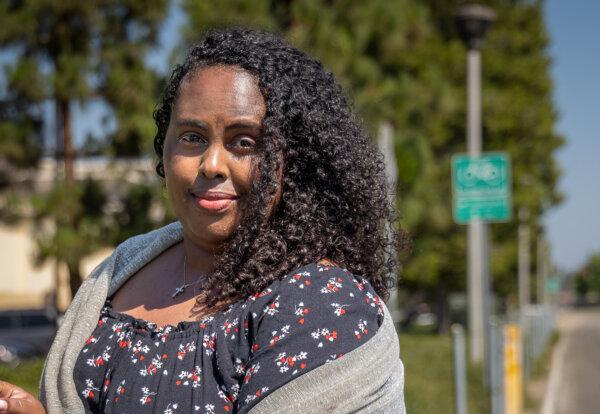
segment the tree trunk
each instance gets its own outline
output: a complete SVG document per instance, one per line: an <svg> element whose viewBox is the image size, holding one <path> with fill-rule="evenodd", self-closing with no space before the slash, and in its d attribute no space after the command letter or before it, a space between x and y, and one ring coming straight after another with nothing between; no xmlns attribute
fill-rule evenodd
<svg viewBox="0 0 600 414"><path fill-rule="evenodd" d="M450 318L448 306L447 293L444 288L438 288L436 291L436 304L435 308L436 310L437 328L436 330L438 334L447 334L450 330Z"/></svg>
<svg viewBox="0 0 600 414"><path fill-rule="evenodd" d="M71 118L70 103L68 99L64 99L56 98L56 151L57 167L62 157L64 168L64 181L67 186L71 186L74 182L74 162L75 154L72 143L71 124ZM67 261L69 284L71 292L73 298L81 285L80 261L74 263Z"/></svg>
<svg viewBox="0 0 600 414"><path fill-rule="evenodd" d="M62 155L64 166L64 178L67 185L72 184L74 179L74 167L73 167L75 155L73 147L71 129L71 120L70 101L57 98L56 105L57 148L57 162Z"/></svg>
<svg viewBox="0 0 600 414"><path fill-rule="evenodd" d="M76 263L67 263L68 271L69 282L71 293L71 298L73 298L77 292L82 283L80 268L80 263L78 262Z"/></svg>

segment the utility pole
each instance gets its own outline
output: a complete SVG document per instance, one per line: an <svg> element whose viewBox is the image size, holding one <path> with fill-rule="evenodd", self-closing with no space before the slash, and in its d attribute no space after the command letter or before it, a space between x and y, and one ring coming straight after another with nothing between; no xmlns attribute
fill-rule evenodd
<svg viewBox="0 0 600 414"><path fill-rule="evenodd" d="M518 244L518 286L519 312L522 313L525 308L530 302L530 283L531 277L530 270L531 266L530 253L530 240L529 211L527 207L521 207L519 210Z"/></svg>
<svg viewBox="0 0 600 414"><path fill-rule="evenodd" d="M542 304L546 303L546 296L545 289L548 272L549 265L548 260L549 256L548 251L548 245L547 240L543 231L538 235L537 250L537 267L536 272L537 280L536 284L537 292L537 303Z"/></svg>
<svg viewBox="0 0 600 414"><path fill-rule="evenodd" d="M481 54L480 49L487 30L495 19L495 13L490 9L481 5L467 5L461 7L456 14L459 31L468 48L467 57L467 145L469 156L475 158L481 156L482 149L481 70ZM470 339L470 358L472 362L482 362L485 348L486 316L489 312L489 300L488 281L483 279L488 275L488 261L486 247L488 238L486 223L479 219L475 219L468 224L468 261L467 265L468 299L468 315Z"/></svg>
<svg viewBox="0 0 600 414"><path fill-rule="evenodd" d="M394 131L393 127L389 121L383 121L380 125L377 139L378 147L384 158L388 188L388 193L391 203L395 205L395 192L398 172L394 146ZM396 284L391 291L389 298L386 303L395 324L400 321L400 313L398 307L398 290ZM397 275L393 275L395 282L397 279ZM387 229L387 231L392 231L392 229Z"/></svg>

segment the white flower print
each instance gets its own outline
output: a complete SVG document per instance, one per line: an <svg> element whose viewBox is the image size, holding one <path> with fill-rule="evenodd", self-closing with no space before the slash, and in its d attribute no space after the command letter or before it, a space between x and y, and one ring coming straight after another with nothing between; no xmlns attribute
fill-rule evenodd
<svg viewBox="0 0 600 414"><path fill-rule="evenodd" d="M328 363L333 361L343 356L345 354L341 353L334 353L336 354L331 354L327 360L324 362Z"/></svg>
<svg viewBox="0 0 600 414"><path fill-rule="evenodd" d="M243 374L245 371L245 365L241 359L240 358L236 358L234 365L234 369L237 374Z"/></svg>
<svg viewBox="0 0 600 414"><path fill-rule="evenodd" d="M306 271L298 273L295 274L290 278L288 283L293 284L295 284L298 288L303 289L311 284L310 276L311 276L310 272Z"/></svg>
<svg viewBox="0 0 600 414"><path fill-rule="evenodd" d="M279 312L279 295L277 295L273 302L272 302L263 309L263 314L268 314L266 315L272 316Z"/></svg>
<svg viewBox="0 0 600 414"><path fill-rule="evenodd" d="M199 322L199 324L200 328L205 329L208 324L210 323L214 320L214 316L205 316L207 317L203 317Z"/></svg>
<svg viewBox="0 0 600 414"><path fill-rule="evenodd" d="M93 356L87 360L87 365L94 367L99 367L104 365L109 360L111 356L110 356L109 352L111 348L110 346L106 346L101 355L95 356Z"/></svg>
<svg viewBox="0 0 600 414"><path fill-rule="evenodd" d="M290 325L285 325L278 330L272 331L270 340L269 341L269 347L273 347L277 342L286 337L287 334L289 333Z"/></svg>
<svg viewBox="0 0 600 414"><path fill-rule="evenodd" d="M224 407L225 410L228 411L230 410L229 404L231 404L235 401L237 400L237 392L234 394L228 394L224 385L220 385L222 386L218 387L217 394L226 404Z"/></svg>
<svg viewBox="0 0 600 414"><path fill-rule="evenodd" d="M327 261L323 261L322 263L317 263L317 268L319 272L327 271L331 269L331 266L327 264L323 264Z"/></svg>
<svg viewBox="0 0 600 414"><path fill-rule="evenodd" d="M131 332L127 331L122 331L117 334L117 345L121 348L131 348L131 342L130 338Z"/></svg>
<svg viewBox="0 0 600 414"><path fill-rule="evenodd" d="M165 343L169 336L169 335L174 328L174 327L170 325L166 325L168 326L163 327L161 332L158 335L160 342ZM155 345L158 346L158 342L156 342Z"/></svg>
<svg viewBox="0 0 600 414"><path fill-rule="evenodd" d="M177 354L177 358L180 360L184 360L182 359L190 352L192 352L196 350L196 346L194 342L192 341L193 342L188 342L185 344L180 344L179 347Z"/></svg>
<svg viewBox="0 0 600 414"><path fill-rule="evenodd" d="M245 374L243 383L246 384L251 380L252 376L260 370L260 363L258 362L252 365L247 369Z"/></svg>
<svg viewBox="0 0 600 414"><path fill-rule="evenodd" d="M256 391L255 392L254 394L250 394L246 396L245 403L248 403L258 398L263 394L269 391L269 387L262 387Z"/></svg>
<svg viewBox="0 0 600 414"><path fill-rule="evenodd" d="M306 366L306 363L304 361L296 366L296 362L307 359L307 352L301 352L295 355L288 356L286 352L281 352L275 360L278 367L281 373L286 372L291 368L295 368L291 375L295 375L298 371L298 368L303 370Z"/></svg>
<svg viewBox="0 0 600 414"><path fill-rule="evenodd" d="M124 395L125 391L126 391L125 386L125 381L127 380L122 380L119 384L115 392L117 395L114 401L117 403L120 397L120 396Z"/></svg>
<svg viewBox="0 0 600 414"><path fill-rule="evenodd" d="M377 311L378 315L383 315L383 303L379 297L379 296L375 294L375 295L370 292L367 292L365 298L365 302L371 306L372 307L377 307Z"/></svg>
<svg viewBox="0 0 600 414"><path fill-rule="evenodd" d="M143 395L140 399L141 404L144 405L151 403L153 400L152 396L156 395L156 393L154 392L150 392L148 387L142 387L141 390Z"/></svg>
<svg viewBox="0 0 600 414"><path fill-rule="evenodd" d="M122 332L123 332L124 323L122 322L118 322L114 324L113 324L111 328L114 333L118 334L119 334ZM113 335L115 334L111 335L108 337L111 339L115 336Z"/></svg>
<svg viewBox="0 0 600 414"><path fill-rule="evenodd" d="M339 292L339 291L343 286L342 281L344 280L340 277L333 277L328 279L326 286L322 287L320 291L322 293L326 294L335 293Z"/></svg>
<svg viewBox="0 0 600 414"><path fill-rule="evenodd" d="M358 325L358 330L355 330L354 333L357 339L361 339L362 336L368 334L367 324L367 320L360 319Z"/></svg>
<svg viewBox="0 0 600 414"><path fill-rule="evenodd" d="M311 336L315 339L319 339L321 338L325 339L326 342L333 342L338 339L338 334L336 330L331 330L327 328L320 328L322 329L318 329L315 331L311 332ZM318 347L323 347L323 343L321 340L318 344Z"/></svg>
<svg viewBox="0 0 600 414"><path fill-rule="evenodd" d="M103 317L99 319L97 326L100 327L106 323L108 319L108 317Z"/></svg>
<svg viewBox="0 0 600 414"><path fill-rule="evenodd" d="M175 411L178 407L178 403L169 403L166 408L163 414L174 414L177 412Z"/></svg>
<svg viewBox="0 0 600 414"><path fill-rule="evenodd" d="M331 306L335 308L334 313L336 316L340 316L346 314L347 311L343 308L345 308L351 305L332 303L331 302Z"/></svg>
<svg viewBox="0 0 600 414"><path fill-rule="evenodd" d="M85 379L86 387L82 392L82 394L85 398L89 398L91 399L95 397L95 392L93 391L100 391L100 388L96 387L91 379Z"/></svg>
<svg viewBox="0 0 600 414"><path fill-rule="evenodd" d="M217 333L213 332L209 335L204 333L203 340L203 347L205 348L205 352L207 356L211 356L214 351L215 347L215 340L216 334Z"/></svg>
<svg viewBox="0 0 600 414"><path fill-rule="evenodd" d="M105 375L105 379L104 379L102 391L105 392L107 391L110 384L110 374L111 370L109 369L108 369Z"/></svg>
<svg viewBox="0 0 600 414"><path fill-rule="evenodd" d="M146 410L163 414L180 414L186 409L180 396L190 392L199 392L203 389L212 390L210 399L197 399L186 412L201 414L232 413L238 405L255 404L283 382L302 374L314 366L335 361L372 336L379 326L379 320L375 315L382 302L371 287L361 277L353 275L336 266L320 266L321 274L313 264L288 274L287 278L222 312L190 324L194 335L173 334L180 326L138 326L110 316L89 336L80 360L81 378L89 381L79 383L77 389L83 402L89 406L99 403L112 404L119 411L131 403L141 407L130 412ZM213 369L223 369L228 378L236 378L235 384L226 384L213 377ZM230 361L223 367L206 361L214 361L215 353L222 346L219 362ZM168 395L162 403L158 399L158 395ZM168 394L168 389L180 390ZM131 361L133 370L127 370ZM129 376L114 373L127 372ZM290 299L284 302L287 293Z"/></svg>
<svg viewBox="0 0 600 414"><path fill-rule="evenodd" d="M299 322L297 323L304 324L305 320L305 315L307 315L310 311L309 307L305 307L305 306L303 302L299 302L295 307L295 312L294 310L295 315L299 317L300 318L296 321Z"/></svg>
<svg viewBox="0 0 600 414"><path fill-rule="evenodd" d="M240 388L240 384L233 384L230 389L230 401L234 402L235 401L237 400L239 394Z"/></svg>
<svg viewBox="0 0 600 414"><path fill-rule="evenodd" d="M135 364L139 361L143 361L145 359L145 355L143 354L147 354L150 350L148 346L143 344L142 340L138 340L135 344L131 349L132 353L131 358L133 364Z"/></svg>
<svg viewBox="0 0 600 414"><path fill-rule="evenodd" d="M250 297L250 300L254 301L259 298L266 296L271 293L272 293L272 288L268 288L260 292L255 294Z"/></svg>
<svg viewBox="0 0 600 414"><path fill-rule="evenodd" d="M235 339L235 334L238 333L239 329L238 324L240 319L236 318L231 321L227 319L220 328L224 332L226 337L230 336L230 339Z"/></svg>
<svg viewBox="0 0 600 414"><path fill-rule="evenodd" d="M167 357L165 353L162 357L158 355L155 356L152 360L150 364L149 364L145 367L141 369L140 368L139 374L142 376L151 376L157 373L158 369L162 368L163 363L162 359Z"/></svg>
<svg viewBox="0 0 600 414"><path fill-rule="evenodd" d="M192 371L182 370L178 376L179 380L175 382L177 386L183 385L186 386L191 386L192 388L196 388L200 386L202 369L197 365Z"/></svg>
<svg viewBox="0 0 600 414"><path fill-rule="evenodd" d="M363 282L359 282L359 281L355 279L353 280L357 288L361 291L363 291L365 287L364 283Z"/></svg>
<svg viewBox="0 0 600 414"><path fill-rule="evenodd" d="M205 412L204 414L215 414L214 408L216 407L212 404L206 404L204 408ZM195 408L196 412L197 411L201 408L197 406Z"/></svg>
<svg viewBox="0 0 600 414"><path fill-rule="evenodd" d="M97 338L92 335L85 341L86 345L89 345L98 342L98 338Z"/></svg>

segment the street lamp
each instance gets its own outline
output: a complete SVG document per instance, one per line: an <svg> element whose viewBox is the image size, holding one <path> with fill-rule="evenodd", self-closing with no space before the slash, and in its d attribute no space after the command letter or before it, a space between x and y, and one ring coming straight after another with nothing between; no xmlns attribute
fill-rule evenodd
<svg viewBox="0 0 600 414"><path fill-rule="evenodd" d="M480 48L487 31L495 19L495 13L490 9L481 5L466 5L460 7L456 15L458 30L468 49L467 58L467 149L470 157L480 157L482 148L481 135L482 131L481 116L481 59ZM486 223L477 218L468 224L468 250L467 277L468 283L470 346L470 359L474 362L481 362L484 355L485 344L484 335L489 317L489 269L487 257L488 236Z"/></svg>
<svg viewBox="0 0 600 414"><path fill-rule="evenodd" d="M469 49L479 49L487 31L496 18L494 11L482 5L474 4L461 6L456 14L457 24L460 36L467 45Z"/></svg>

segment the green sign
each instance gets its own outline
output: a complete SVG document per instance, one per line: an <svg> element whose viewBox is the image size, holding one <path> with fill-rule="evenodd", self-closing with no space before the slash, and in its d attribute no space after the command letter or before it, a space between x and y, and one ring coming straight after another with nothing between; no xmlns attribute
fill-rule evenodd
<svg viewBox="0 0 600 414"><path fill-rule="evenodd" d="M508 155L504 153L485 153L476 158L463 154L457 154L452 158L453 212L454 220L461 225L476 219L488 222L501 222L511 220L511 192L510 163Z"/></svg>
<svg viewBox="0 0 600 414"><path fill-rule="evenodd" d="M560 283L558 277L551 277L546 280L546 289L549 293L554 294L558 293L560 289Z"/></svg>

